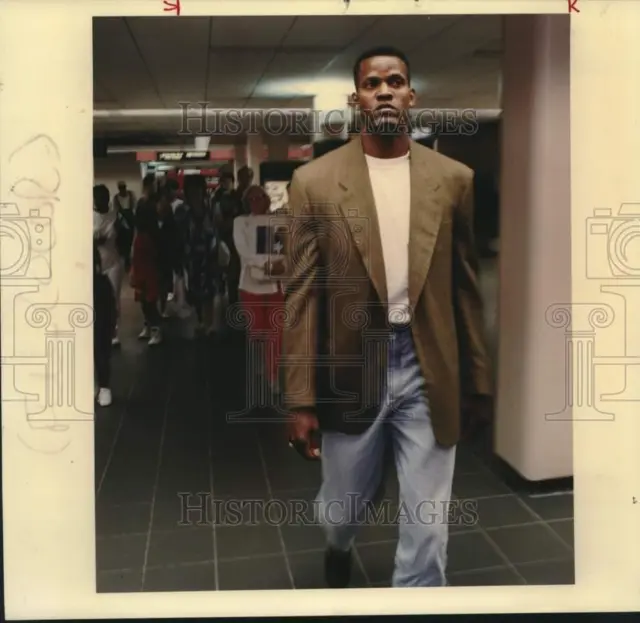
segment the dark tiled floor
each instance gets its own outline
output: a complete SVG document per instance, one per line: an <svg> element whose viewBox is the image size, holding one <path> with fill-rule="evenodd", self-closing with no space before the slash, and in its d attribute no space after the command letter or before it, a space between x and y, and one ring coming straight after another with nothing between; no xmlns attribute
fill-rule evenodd
<svg viewBox="0 0 640 623"><path fill-rule="evenodd" d="M280 425L253 422L245 415L227 423L225 412L242 411L245 394L242 340L234 338L217 342L184 339L188 331L179 321L169 320L167 342L154 351L137 341L139 313L125 293L122 348L113 353L114 405L96 412L96 509L98 592L322 588L323 536L309 509L320 482L319 465L303 462L285 445ZM452 586L528 584L573 584L573 496L570 491L539 496L505 478L483 443L459 446L454 489L449 548L449 579ZM362 525L357 537L353 587L389 586L397 537L395 524ZM397 485L391 472L385 480L384 497L392 511L397 499ZM281 522L282 501L301 511L294 521ZM245 500L234 513L228 499ZM254 512L258 500L264 512Z"/></svg>

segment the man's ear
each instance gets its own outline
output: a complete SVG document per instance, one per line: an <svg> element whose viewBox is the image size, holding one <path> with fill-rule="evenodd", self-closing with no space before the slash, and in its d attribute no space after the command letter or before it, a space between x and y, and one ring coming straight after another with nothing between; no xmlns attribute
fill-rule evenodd
<svg viewBox="0 0 640 623"><path fill-rule="evenodd" d="M409 106L411 107L415 107L417 103L417 96L416 92L414 88L410 88L410 99Z"/></svg>
<svg viewBox="0 0 640 623"><path fill-rule="evenodd" d="M348 105L353 108L357 107L359 104L359 99L357 94L358 93L354 91L349 97L348 100Z"/></svg>

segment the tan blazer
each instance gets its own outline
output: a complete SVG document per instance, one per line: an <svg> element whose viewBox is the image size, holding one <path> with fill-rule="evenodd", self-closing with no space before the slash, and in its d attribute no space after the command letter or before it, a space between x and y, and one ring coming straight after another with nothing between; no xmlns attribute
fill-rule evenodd
<svg viewBox="0 0 640 623"><path fill-rule="evenodd" d="M283 333L283 400L288 409L313 409L317 414L321 429L356 434L364 432L376 417L383 399L387 360L388 331L386 277L376 209L360 137L294 171L289 197L291 221L286 246L291 271L285 283L286 317ZM411 193L409 260L409 294L414 342L426 384L435 436L442 445L451 446L460 438L460 394L491 394L493 389L486 347L473 234L473 172L467 167L412 141L410 149Z"/></svg>

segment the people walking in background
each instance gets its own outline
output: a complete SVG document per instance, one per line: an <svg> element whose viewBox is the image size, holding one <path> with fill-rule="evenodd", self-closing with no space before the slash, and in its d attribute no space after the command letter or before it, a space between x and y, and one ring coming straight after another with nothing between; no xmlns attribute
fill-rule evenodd
<svg viewBox="0 0 640 623"><path fill-rule="evenodd" d="M153 173L149 173L143 178L142 185L142 193L140 198L137 203L136 212L141 208L146 207L153 210L156 208L151 205L151 199L155 194L157 190L157 182L156 177Z"/></svg>
<svg viewBox="0 0 640 623"><path fill-rule="evenodd" d="M264 189L259 186L251 186L245 193L243 200L248 214L237 217L234 223L234 241L240 260L239 298L243 307L250 319L249 336L251 340L263 342L267 349L267 357L265 363L267 378L274 392L278 392L278 366L281 344L281 329L277 321L284 304L283 292L279 280L285 274L285 262L283 254L283 244L279 237L277 230L275 217L269 213L271 200Z"/></svg>
<svg viewBox="0 0 640 623"><path fill-rule="evenodd" d="M131 284L135 291L135 300L141 304L144 320L144 327L139 336L140 339L149 339L149 345L153 346L161 343L162 339L160 315L158 309L158 303L160 296L160 291L158 269L158 263L155 231L157 227L157 218L155 210L148 209L150 205L158 199L152 195L148 195L146 203L140 206L136 213L136 232L134 240L132 259Z"/></svg>
<svg viewBox="0 0 640 623"><path fill-rule="evenodd" d="M234 187L234 177L232 173L226 172L221 175L219 188L214 195L213 208L215 223L221 238L230 251L230 261L226 273L226 285L228 304L233 305L238 302L238 292L240 273L240 259L234 243L234 220L241 213L242 207L241 199Z"/></svg>
<svg viewBox="0 0 640 623"><path fill-rule="evenodd" d="M102 270L101 256L98 245L94 243L93 250L93 298L94 320L93 326L94 348L94 370L97 389L97 402L102 407L109 407L112 402L112 393L110 384L111 362L111 343L116 324L117 316L116 300L111 282Z"/></svg>
<svg viewBox="0 0 640 623"><path fill-rule="evenodd" d="M173 178L168 178L166 185L167 192L175 225L176 251L172 290L168 299L174 301L177 315L182 318L188 317L189 313L186 297L186 290L185 277L186 265L185 250L188 239L188 231L189 205L180 195L179 185L177 180Z"/></svg>
<svg viewBox="0 0 640 623"><path fill-rule="evenodd" d="M211 333L213 329L213 305L220 276L220 269L216 257L218 246L215 230L209 214L207 214L204 192L204 188L200 189L193 187L188 197L189 207L189 218L187 222L188 229L186 251L186 259L188 291L188 301L194 307L197 316L199 333Z"/></svg>
<svg viewBox="0 0 640 623"><path fill-rule="evenodd" d="M253 184L254 174L253 169L245 165L239 169L237 174L238 178L238 181L236 190L236 194L239 205L242 207L242 198L247 189Z"/></svg>
<svg viewBox="0 0 640 623"><path fill-rule="evenodd" d="M123 259L120 253L118 237L119 233L117 225L118 212L110 207L110 192L104 184L94 186L93 192L94 203L93 222L93 237L100 255L102 270L111 283L116 301L117 318L120 314L120 301L122 282L125 268ZM112 342L114 346L119 344L117 324L112 335Z"/></svg>
<svg viewBox="0 0 640 623"><path fill-rule="evenodd" d="M171 205L170 194L165 187L157 196L156 203L156 226L154 230L159 291L159 304L162 317L168 317L167 306L169 294L173 291L174 275L182 258L182 254L176 224Z"/></svg>
<svg viewBox="0 0 640 623"><path fill-rule="evenodd" d="M172 211L175 215L177 209L184 204L184 200L180 195L180 188L178 180L174 178L168 178L165 184L165 188L167 193L168 199L171 205Z"/></svg>
<svg viewBox="0 0 640 623"><path fill-rule="evenodd" d="M131 254L135 225L135 209L136 205L135 198L132 191L128 190L125 182L121 180L118 184L118 191L113 198L113 206L118 216L118 247L124 262L126 272L130 271L131 259Z"/></svg>

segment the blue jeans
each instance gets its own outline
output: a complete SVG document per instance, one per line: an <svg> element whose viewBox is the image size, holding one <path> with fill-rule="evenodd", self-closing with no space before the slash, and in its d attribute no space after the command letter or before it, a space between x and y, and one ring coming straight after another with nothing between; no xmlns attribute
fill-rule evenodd
<svg viewBox="0 0 640 623"><path fill-rule="evenodd" d="M386 397L375 420L365 433L358 436L326 431L322 436L322 485L316 500L317 517L327 536L328 546L346 552L353 544L357 528L361 523L364 509L376 494L382 477L384 449L388 439L392 445L399 485L399 540L396 552L392 587L445 586L448 536L447 509L450 502L455 459L455 447L443 448L436 442L432 428L425 384L409 329L392 332L389 348ZM388 513L381 516L384 521L390 520Z"/></svg>

